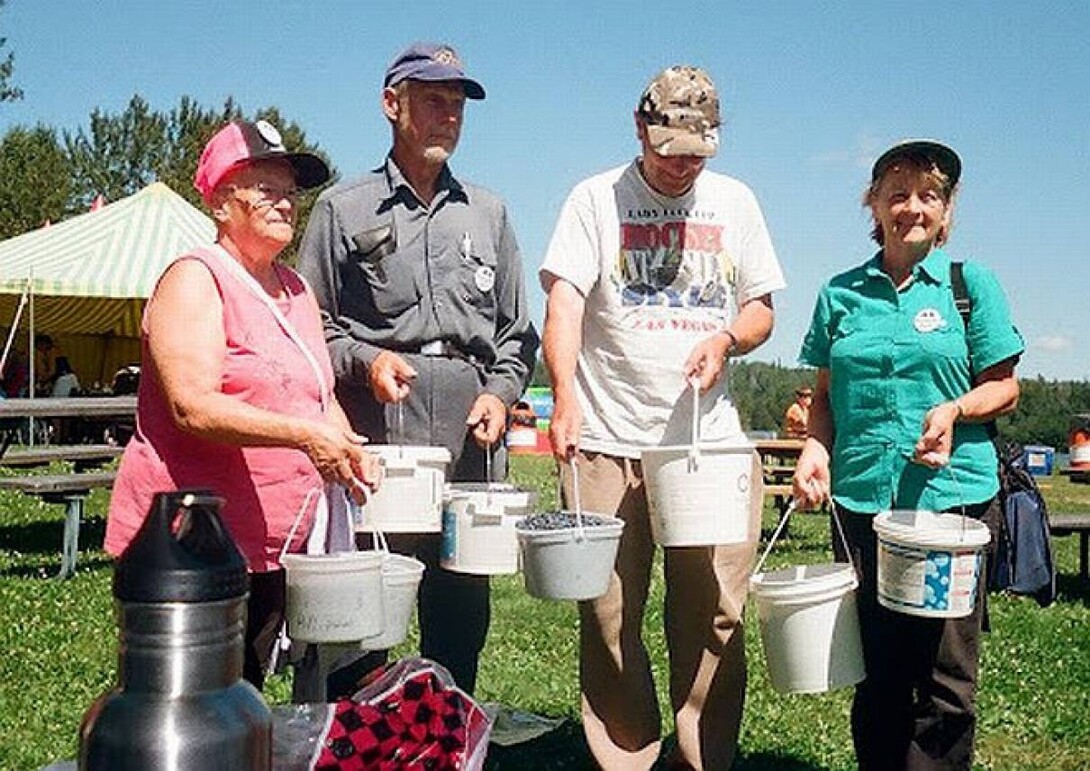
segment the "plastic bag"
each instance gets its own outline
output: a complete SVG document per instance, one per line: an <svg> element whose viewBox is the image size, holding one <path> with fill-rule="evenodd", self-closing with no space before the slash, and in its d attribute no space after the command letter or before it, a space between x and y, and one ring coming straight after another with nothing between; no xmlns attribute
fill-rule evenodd
<svg viewBox="0 0 1090 771"><path fill-rule="evenodd" d="M475 701L456 686L450 674L440 665L422 658L407 658L393 664L348 700L335 702L332 722L323 738L321 751L313 768L317 771L334 771L347 768L381 771L409 771L416 768L434 771L481 771L487 754L491 724L487 714Z"/></svg>
<svg viewBox="0 0 1090 771"><path fill-rule="evenodd" d="M313 771L322 743L330 728L334 704L311 703L309 704L281 705L272 708L273 725L272 736L272 771Z"/></svg>

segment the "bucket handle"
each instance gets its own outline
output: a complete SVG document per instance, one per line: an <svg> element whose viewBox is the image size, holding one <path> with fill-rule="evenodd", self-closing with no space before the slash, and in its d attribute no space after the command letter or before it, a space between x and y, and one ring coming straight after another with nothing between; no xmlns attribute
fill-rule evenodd
<svg viewBox="0 0 1090 771"><path fill-rule="evenodd" d="M692 392L693 403L692 408L691 433L691 444L688 453L688 472L695 473L698 467L700 453L699 448L699 413L700 393L699 388L700 382L698 378L694 376L689 379L689 385Z"/></svg>
<svg viewBox="0 0 1090 771"><path fill-rule="evenodd" d="M285 557L305 514L309 508L311 500L322 491L320 487L315 487L308 491L293 522L283 546L278 557L278 563L282 566ZM281 652L290 646L287 635L286 618L280 622L275 642L265 668L265 675L270 677L276 670Z"/></svg>
<svg viewBox="0 0 1090 771"><path fill-rule="evenodd" d="M797 509L797 502L792 499L780 520L767 546L752 574L760 573L768 556L776 541L785 527L789 518ZM851 551L843 529L837 507L830 495L827 500L836 531L840 538L848 559L848 563L854 570L855 566Z"/></svg>
<svg viewBox="0 0 1090 771"><path fill-rule="evenodd" d="M954 471L951 457L951 461L947 462L945 467L957 491L959 502L961 521L959 540L964 541L966 533L966 527L967 513L964 493L959 481ZM911 462L916 462L914 454L905 453L905 457Z"/></svg>
<svg viewBox="0 0 1090 771"><path fill-rule="evenodd" d="M578 467L574 456L567 460L567 466L572 479L573 500L576 524L576 540L581 542L586 539L580 494L580 485ZM560 475L558 475L558 482L560 482Z"/></svg>

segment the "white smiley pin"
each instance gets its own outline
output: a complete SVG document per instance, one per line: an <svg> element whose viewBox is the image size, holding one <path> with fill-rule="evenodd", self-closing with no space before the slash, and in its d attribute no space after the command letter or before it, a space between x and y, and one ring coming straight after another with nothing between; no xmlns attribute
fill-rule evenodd
<svg viewBox="0 0 1090 771"><path fill-rule="evenodd" d="M476 269L474 277L476 287L482 292L486 293L491 291L494 285L495 279L495 273L494 269L486 265L482 265Z"/></svg>
<svg viewBox="0 0 1090 771"><path fill-rule="evenodd" d="M923 308L914 317L913 324L916 330L921 333L928 333L944 327L947 324L937 309L933 308Z"/></svg>

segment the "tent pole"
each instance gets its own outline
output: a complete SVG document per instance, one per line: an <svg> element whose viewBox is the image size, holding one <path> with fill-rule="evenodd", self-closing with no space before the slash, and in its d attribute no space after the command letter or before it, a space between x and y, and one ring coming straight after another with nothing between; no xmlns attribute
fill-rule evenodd
<svg viewBox="0 0 1090 771"><path fill-rule="evenodd" d="M31 285L29 279L21 295L14 319L8 333L0 362L0 377L2 377L19 325L23 311L27 303L28 294Z"/></svg>
<svg viewBox="0 0 1090 771"><path fill-rule="evenodd" d="M30 360L29 365L29 396L32 400L36 395L36 376L35 317L35 307L33 287L33 266L28 275L29 313L28 319ZM28 444L33 447L35 443L35 426L33 417L28 417Z"/></svg>

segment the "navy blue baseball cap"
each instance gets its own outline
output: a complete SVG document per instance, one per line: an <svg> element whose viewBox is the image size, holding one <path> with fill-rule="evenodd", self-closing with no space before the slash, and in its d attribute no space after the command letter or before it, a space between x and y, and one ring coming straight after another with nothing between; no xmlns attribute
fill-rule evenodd
<svg viewBox="0 0 1090 771"><path fill-rule="evenodd" d="M386 70L383 87L392 87L405 80L411 80L432 82L455 81L462 83L466 98L480 100L485 99L485 90L478 82L466 76L462 63L455 50L447 44L428 42L416 42L397 55Z"/></svg>

